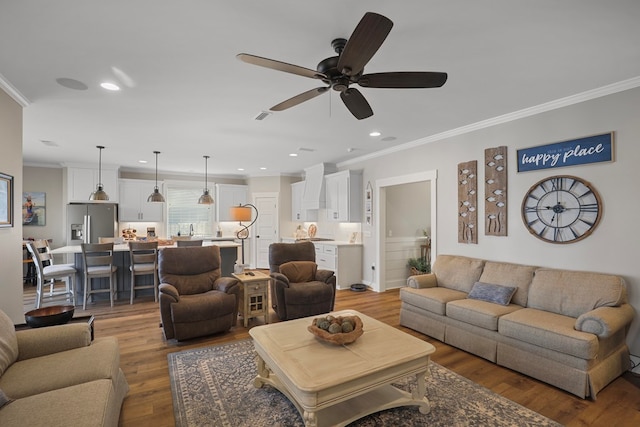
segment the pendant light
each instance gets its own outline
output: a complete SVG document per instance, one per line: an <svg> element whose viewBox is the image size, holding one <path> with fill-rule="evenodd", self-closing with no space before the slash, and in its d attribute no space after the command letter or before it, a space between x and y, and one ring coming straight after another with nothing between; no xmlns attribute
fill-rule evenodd
<svg viewBox="0 0 640 427"><path fill-rule="evenodd" d="M100 150L99 163L99 177L96 191L92 192L89 198L90 201L108 201L109 197L103 189L103 185L101 179L101 152L106 147L102 146L95 146Z"/></svg>
<svg viewBox="0 0 640 427"><path fill-rule="evenodd" d="M165 201L164 197L163 196L159 191L158 182L158 157L159 151L154 151L155 157L156 157L155 174L155 186L152 194L148 196L147 202L153 202L164 203Z"/></svg>
<svg viewBox="0 0 640 427"><path fill-rule="evenodd" d="M199 198L198 200L198 204L213 204L214 202L213 198L212 197L209 193L207 179L207 166L208 158L211 157L206 155L202 157L206 158L205 159L205 184L204 188L203 193Z"/></svg>

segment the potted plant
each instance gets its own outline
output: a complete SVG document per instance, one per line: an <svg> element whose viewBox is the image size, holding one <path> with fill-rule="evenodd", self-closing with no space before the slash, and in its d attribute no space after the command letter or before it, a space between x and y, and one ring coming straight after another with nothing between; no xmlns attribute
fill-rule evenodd
<svg viewBox="0 0 640 427"><path fill-rule="evenodd" d="M431 269L430 265L425 258L418 257L420 258L410 258L407 265L410 267L411 273L413 275L423 274L430 273Z"/></svg>

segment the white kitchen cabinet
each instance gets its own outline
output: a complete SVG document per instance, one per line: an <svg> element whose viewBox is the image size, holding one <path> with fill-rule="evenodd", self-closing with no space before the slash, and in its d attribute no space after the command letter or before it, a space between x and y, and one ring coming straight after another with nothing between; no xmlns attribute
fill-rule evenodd
<svg viewBox="0 0 640 427"><path fill-rule="evenodd" d="M215 200L217 219L218 222L225 221L232 221L230 214L230 207L241 205L248 203L248 185L224 184L216 184L216 195Z"/></svg>
<svg viewBox="0 0 640 427"><path fill-rule="evenodd" d="M126 179L120 179L119 184L120 202L118 206L119 217L119 221L124 222L163 222L164 203L151 202L147 202L148 196L153 192L155 185L155 181L148 180ZM159 185L161 193L162 191L161 185Z"/></svg>
<svg viewBox="0 0 640 427"><path fill-rule="evenodd" d="M291 184L291 192L292 196L291 205L292 209L291 220L295 222L306 221L317 221L318 217L318 210L309 210L303 208L303 197L305 186L305 181L302 181Z"/></svg>
<svg viewBox="0 0 640 427"><path fill-rule="evenodd" d="M91 193L95 191L99 182L99 168L73 167L70 166L66 168L67 186L67 202L88 202ZM103 189L109 196L109 202L117 203L119 201L118 192L118 170L114 168L106 168L102 166L102 179Z"/></svg>
<svg viewBox="0 0 640 427"><path fill-rule="evenodd" d="M325 176L326 204L327 220L335 222L361 222L362 216L362 172L347 170Z"/></svg>
<svg viewBox="0 0 640 427"><path fill-rule="evenodd" d="M316 250L316 263L319 269L333 270L336 277L336 286L340 289L347 289L353 284L362 283L362 245L358 244L354 244L330 242L313 242Z"/></svg>

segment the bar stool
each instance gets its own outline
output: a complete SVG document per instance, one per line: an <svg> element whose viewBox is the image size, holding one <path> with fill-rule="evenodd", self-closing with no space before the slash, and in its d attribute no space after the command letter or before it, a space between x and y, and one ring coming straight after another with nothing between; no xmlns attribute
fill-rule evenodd
<svg viewBox="0 0 640 427"><path fill-rule="evenodd" d="M158 249L158 242L134 242L129 242L130 261L131 283L131 287L130 304L133 304L136 290L153 288L154 292L154 301L158 302L158 277L157 273L158 265L157 257ZM149 285L140 285L136 283L136 277L143 275L153 275L153 284Z"/></svg>
<svg viewBox="0 0 640 427"><path fill-rule="evenodd" d="M77 271L73 265L69 264L63 264L57 265L53 263L53 257L49 251L48 243L45 239L44 240L30 241L26 243L27 248L32 258L36 270L37 278L37 282L35 308L40 308L42 302L45 284L50 283L49 297L65 296L74 306L76 304L75 291L75 279ZM65 289L59 291L55 290L55 279L62 279L65 283ZM49 265L44 265L47 261Z"/></svg>
<svg viewBox="0 0 640 427"><path fill-rule="evenodd" d="M113 243L91 244L83 243L81 246L84 265L84 283L83 310L86 310L86 303L90 295L109 292L111 308L113 307L114 297L117 287L117 266L113 265ZM109 278L109 289L92 289L91 282L95 278Z"/></svg>
<svg viewBox="0 0 640 427"><path fill-rule="evenodd" d="M187 247L202 246L203 244L203 240L177 240L176 242L176 246L179 247Z"/></svg>

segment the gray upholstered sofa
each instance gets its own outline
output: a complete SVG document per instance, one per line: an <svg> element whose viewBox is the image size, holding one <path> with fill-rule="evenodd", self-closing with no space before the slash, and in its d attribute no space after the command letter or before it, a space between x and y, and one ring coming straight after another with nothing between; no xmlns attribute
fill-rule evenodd
<svg viewBox="0 0 640 427"><path fill-rule="evenodd" d="M120 356L117 340L113 337L101 337L91 341L90 326L84 322L34 329L15 331L13 323L5 313L0 310L0 426L6 427L15 426L117 426L123 401L129 389L128 385L120 366Z"/></svg>
<svg viewBox="0 0 640 427"><path fill-rule="evenodd" d="M633 308L628 304L625 283L622 277L606 274L542 268L449 255L439 255L434 264L432 273L409 277L405 288L400 291L401 305L400 324L496 363L558 387L583 398L592 398L609 383L627 370L630 364L626 335L634 314Z"/></svg>

